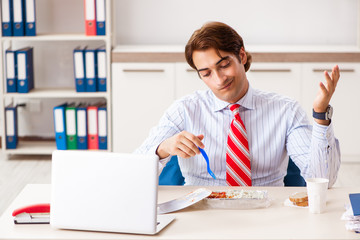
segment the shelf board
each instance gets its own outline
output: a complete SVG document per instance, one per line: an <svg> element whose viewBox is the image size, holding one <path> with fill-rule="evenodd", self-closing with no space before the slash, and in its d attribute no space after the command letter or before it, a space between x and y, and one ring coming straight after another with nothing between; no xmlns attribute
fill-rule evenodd
<svg viewBox="0 0 360 240"><path fill-rule="evenodd" d="M13 37L4 37L0 38L4 41L6 40L17 41L76 41L101 40L107 40L108 36L87 36L84 34L73 34L69 33L71 34L38 34L37 36L33 36Z"/></svg>
<svg viewBox="0 0 360 240"><path fill-rule="evenodd" d="M110 95L106 92L76 92L75 89L61 88L48 88L44 89L33 89L28 93L4 93L4 97L21 98L106 98Z"/></svg>
<svg viewBox="0 0 360 240"><path fill-rule="evenodd" d="M55 141L19 141L18 145L16 149L4 149L5 153L8 154L29 155L51 155L54 150L56 150L56 145ZM106 152L109 150L88 150L91 151L97 151Z"/></svg>
<svg viewBox="0 0 360 240"><path fill-rule="evenodd" d="M52 154L53 151L56 150L56 146L55 141L19 141L18 146L16 149L5 149L5 153L8 154L20 154L39 155L45 155Z"/></svg>

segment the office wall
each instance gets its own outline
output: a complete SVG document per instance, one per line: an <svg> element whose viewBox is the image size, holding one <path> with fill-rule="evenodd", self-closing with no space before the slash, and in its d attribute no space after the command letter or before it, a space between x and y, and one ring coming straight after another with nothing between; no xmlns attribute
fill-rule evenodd
<svg viewBox="0 0 360 240"><path fill-rule="evenodd" d="M185 44L193 31L208 21L223 21L234 27L243 37L246 44L287 45L319 44L324 45L357 45L358 27L358 20L360 12L359 0L253 0L249 1L239 0L114 0L113 13L114 34L116 44ZM84 32L84 11L83 0L36 0L37 30L39 34L51 32L66 33ZM42 87L57 86L67 87L72 84L72 50L77 43L67 43L57 42L53 43L56 47L55 51L45 44L35 50L36 77L35 84ZM19 122L19 132L21 136L30 135L53 136L52 115L52 106L64 100L52 100L50 101L41 101L41 112L30 112L26 109L20 110L20 121L30 121L31 125ZM53 58L50 65L44 62L50 54ZM30 41L28 45L44 44ZM49 124L44 126L44 118Z"/></svg>
<svg viewBox="0 0 360 240"><path fill-rule="evenodd" d="M247 44L284 44L288 45L307 44L323 44L330 45L335 44L356 45L357 41L359 5L359 0L253 0L249 1L243 0L150 0L115 0L115 6L116 40L117 44L185 44L193 31L208 21L222 21L234 27L242 36Z"/></svg>
<svg viewBox="0 0 360 240"><path fill-rule="evenodd" d="M45 33L78 33L84 31L84 0L36 0L36 10L37 32L38 34Z"/></svg>

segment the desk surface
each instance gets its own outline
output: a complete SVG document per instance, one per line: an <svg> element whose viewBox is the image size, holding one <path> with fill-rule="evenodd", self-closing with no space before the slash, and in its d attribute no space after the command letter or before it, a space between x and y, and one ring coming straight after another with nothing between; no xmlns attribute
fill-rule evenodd
<svg viewBox="0 0 360 240"><path fill-rule="evenodd" d="M284 200L293 192L305 190L304 188L264 187L257 187L252 189L267 190L272 201L272 205L264 209L242 210L228 210L212 209L202 210L192 207L175 212L176 220L158 234L153 236L109 233L62 230L52 229L49 224L31 225L15 225L11 214L14 209L21 206L35 203L50 202L50 191L51 185L34 184L26 186L4 213L0 220L0 239L120 239L238 239L359 239L360 235L345 229L345 221L339 220L344 211L344 204L349 202L348 193L360 192L360 187L346 188L334 188L328 190L328 199L326 212L322 214L310 214L306 208L299 208L287 207L283 205ZM159 203L182 196L199 187L161 186L159 190ZM224 190L224 187L208 187L213 190Z"/></svg>

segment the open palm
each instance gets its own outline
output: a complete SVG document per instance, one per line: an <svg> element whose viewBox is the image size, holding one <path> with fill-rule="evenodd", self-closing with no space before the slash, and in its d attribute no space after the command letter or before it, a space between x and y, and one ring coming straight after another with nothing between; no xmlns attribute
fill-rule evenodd
<svg viewBox="0 0 360 240"><path fill-rule="evenodd" d="M315 112L325 112L330 102L331 98L335 91L340 75L340 73L338 65L337 65L332 68L331 77L327 71L324 71L325 78L326 80L325 84L321 82L319 83L320 88L314 101L313 106Z"/></svg>

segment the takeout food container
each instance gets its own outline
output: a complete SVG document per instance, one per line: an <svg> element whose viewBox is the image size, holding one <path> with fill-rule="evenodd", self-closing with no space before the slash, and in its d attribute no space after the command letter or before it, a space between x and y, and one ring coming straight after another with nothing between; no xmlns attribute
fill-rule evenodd
<svg viewBox="0 0 360 240"><path fill-rule="evenodd" d="M265 190L228 190L224 191L213 192L210 196L203 199L202 203L204 207L208 208L227 209L248 209L265 208L270 206L271 202L268 196L268 192Z"/></svg>

